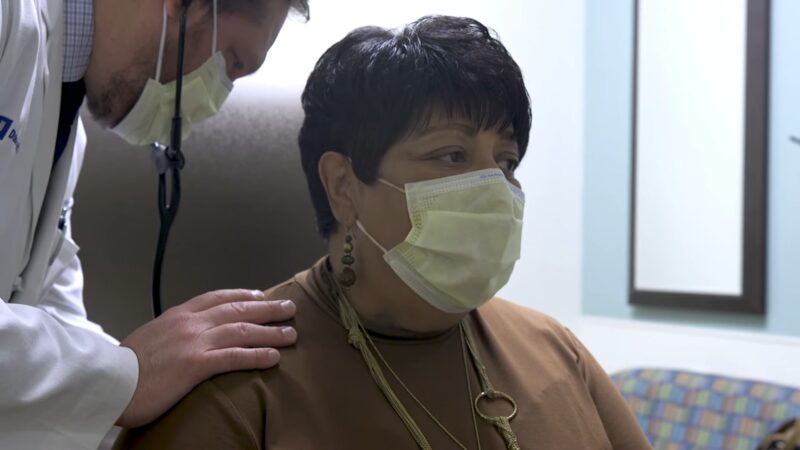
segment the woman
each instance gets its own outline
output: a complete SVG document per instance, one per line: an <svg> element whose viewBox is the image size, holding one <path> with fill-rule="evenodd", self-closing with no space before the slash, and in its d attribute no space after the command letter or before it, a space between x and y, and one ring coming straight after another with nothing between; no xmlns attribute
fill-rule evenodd
<svg viewBox="0 0 800 450"><path fill-rule="evenodd" d="M526 151L531 123L530 106L520 70L500 42L481 23L465 18L425 17L396 32L368 26L354 31L323 54L310 77L302 98L306 116L298 141L320 232L328 242L329 256L296 277L267 291L267 298L292 298L298 306L294 325L303 338L295 347L283 352L279 370L231 373L205 382L155 424L126 433L118 444L120 448L307 449L505 448L641 450L650 446L618 392L592 356L570 332L547 316L493 297L507 281L519 255L524 196L513 174Z"/></svg>

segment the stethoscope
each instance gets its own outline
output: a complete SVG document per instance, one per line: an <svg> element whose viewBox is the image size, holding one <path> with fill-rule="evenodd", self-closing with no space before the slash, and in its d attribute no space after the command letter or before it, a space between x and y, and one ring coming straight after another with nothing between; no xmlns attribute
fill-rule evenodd
<svg viewBox="0 0 800 450"><path fill-rule="evenodd" d="M180 16L177 68L176 89L174 108L174 113L171 123L169 147L158 142L154 143L152 153L158 176L158 208L160 220L160 226L153 268L152 289L152 304L154 317L160 316L162 312L161 289L161 280L163 261L170 230L178 211L181 198L181 189L180 172L185 164L185 158L181 150L182 135L181 103L187 9L192 0L183 0ZM169 202L167 200L169 190Z"/></svg>

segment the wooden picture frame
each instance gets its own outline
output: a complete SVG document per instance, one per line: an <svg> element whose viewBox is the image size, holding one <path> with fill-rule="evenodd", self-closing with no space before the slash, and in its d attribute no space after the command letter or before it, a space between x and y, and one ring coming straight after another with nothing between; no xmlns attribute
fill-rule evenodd
<svg viewBox="0 0 800 450"><path fill-rule="evenodd" d="M742 192L740 210L730 210L742 220L740 224L731 224L741 238L735 253L740 256L740 272L734 277L728 276L729 286L738 285L738 291L728 288L716 292L713 288L696 289L701 283L686 283L686 289L678 282L670 280L657 288L652 288L659 283L643 282L643 273L655 273L659 257L670 252L669 241L675 237L667 230L656 233L650 228L659 228L644 220L644 214L637 215L639 209L654 210L652 198L665 199L665 204L673 202L663 188L643 203L644 193L657 190L647 188L648 182L640 172L644 166L636 164L641 160L645 162L648 149L639 133L644 133L642 125L649 122L651 132L659 126L654 117L642 118L642 74L647 72L640 67L641 35L640 11L647 2L664 0L635 0L634 24L633 77L632 178L631 197L629 303L639 305L754 313L765 313L767 178L768 120L769 30L770 0L743 0L745 9L744 63L743 124L741 141L743 145L741 166ZM709 255L669 255L663 259L674 262L683 257L702 268L704 264L694 262ZM662 237L665 241L657 245L643 240L645 235ZM693 14L697 4L686 3L684 14ZM687 220L703 221L704 217L688 217ZM648 246L658 246L657 250L649 251ZM657 92L650 96L661 98ZM681 29L669 27L661 30ZM706 16L703 20L715 20ZM669 140L675 135L663 137Z"/></svg>

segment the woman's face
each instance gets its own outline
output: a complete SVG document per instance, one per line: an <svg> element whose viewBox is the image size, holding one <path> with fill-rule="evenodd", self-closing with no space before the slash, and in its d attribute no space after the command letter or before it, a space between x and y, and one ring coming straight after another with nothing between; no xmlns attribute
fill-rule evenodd
<svg viewBox="0 0 800 450"><path fill-rule="evenodd" d="M514 171L519 164L520 156L518 146L510 131L501 132L496 130L477 130L475 126L463 121L435 119L425 129L390 147L379 166L378 177L402 188L405 184L463 174L475 171L494 168L502 170L510 182L519 187L519 183L514 176ZM411 229L411 225L404 194L380 182L369 185L360 184L358 198L361 204L356 205L358 218L370 234L388 250L403 241Z"/></svg>
<svg viewBox="0 0 800 450"><path fill-rule="evenodd" d="M469 122L434 118L428 126L389 148L379 167L378 177L402 189L405 184L463 174L485 169L501 169L510 182L520 187L513 173L520 161L518 146L510 131L478 130ZM360 281L354 291L369 299L354 303L360 314L391 328L418 334L446 329L454 325L464 315L445 313L435 308L419 297L403 282L383 260L383 252L355 227L350 227L355 239L356 271ZM353 186L353 215L373 238L385 248L390 249L403 241L412 229L404 194L382 183L365 184L357 181Z"/></svg>

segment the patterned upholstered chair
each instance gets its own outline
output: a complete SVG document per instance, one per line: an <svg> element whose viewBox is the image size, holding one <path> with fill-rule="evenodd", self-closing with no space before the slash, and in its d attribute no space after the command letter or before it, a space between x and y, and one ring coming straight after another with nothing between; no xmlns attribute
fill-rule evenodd
<svg viewBox="0 0 800 450"><path fill-rule="evenodd" d="M760 441L787 419L800 415L800 389L761 382L681 371L657 369L636 369L613 374L612 378L633 410L646 434L657 450L721 449L728 450L754 450Z"/></svg>

